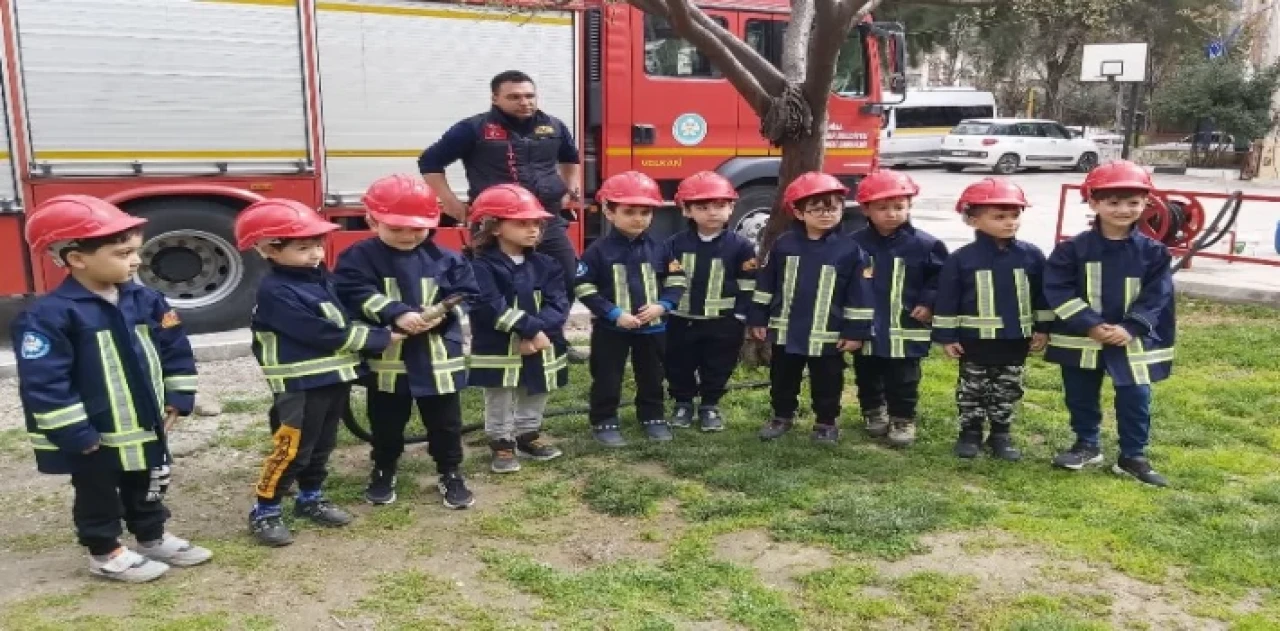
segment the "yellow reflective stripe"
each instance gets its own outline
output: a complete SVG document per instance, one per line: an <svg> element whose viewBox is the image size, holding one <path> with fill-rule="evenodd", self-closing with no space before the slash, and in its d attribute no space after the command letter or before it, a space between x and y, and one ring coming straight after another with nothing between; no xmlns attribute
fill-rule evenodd
<svg viewBox="0 0 1280 631"><path fill-rule="evenodd" d="M48 438L41 434L37 433L29 432L28 437L32 448L36 450L51 451L57 451L58 449Z"/></svg>
<svg viewBox="0 0 1280 631"><path fill-rule="evenodd" d="M576 286L575 285L574 292L575 297L581 298L598 293L598 288L596 285L589 283L584 283Z"/></svg>
<svg viewBox="0 0 1280 631"><path fill-rule="evenodd" d="M1131 362L1145 365L1161 363L1174 360L1175 351L1172 347L1166 349L1159 349L1151 351L1145 351L1138 354L1128 356Z"/></svg>
<svg viewBox="0 0 1280 631"><path fill-rule="evenodd" d="M1079 298L1073 298L1060 305L1053 310L1058 317L1064 319L1068 319L1086 309L1090 306L1083 300Z"/></svg>
<svg viewBox="0 0 1280 631"><path fill-rule="evenodd" d="M762 291L757 289L753 291L752 302L758 304L767 305L771 303L773 297L772 293Z"/></svg>
<svg viewBox="0 0 1280 631"><path fill-rule="evenodd" d="M495 328L504 332L509 332L521 319L527 315L523 310L512 307L506 310L498 319L495 325Z"/></svg>
<svg viewBox="0 0 1280 631"><path fill-rule="evenodd" d="M427 336L431 357L431 364L437 392L442 394L455 392L457 389L454 384L453 373L466 370L466 358L461 356L453 358L449 357L448 350L442 337L438 334L429 332Z"/></svg>
<svg viewBox="0 0 1280 631"><path fill-rule="evenodd" d="M799 256L788 256L784 258L783 291L780 313L778 317L770 320L770 326L776 330L779 342L785 343L784 339L787 333L798 273Z"/></svg>
<svg viewBox="0 0 1280 631"><path fill-rule="evenodd" d="M890 336L892 342L899 344L906 341L922 341L927 342L931 340L931 334L929 330L925 329L890 329Z"/></svg>
<svg viewBox="0 0 1280 631"><path fill-rule="evenodd" d="M420 291L422 298L422 306L425 307L436 303L435 299L439 289L438 285L434 278L422 278L420 281Z"/></svg>
<svg viewBox="0 0 1280 631"><path fill-rule="evenodd" d="M164 405L166 386L164 382L162 365L157 351L151 340L149 326L145 324L139 324L134 328L146 362L148 374L159 409L163 409Z"/></svg>
<svg viewBox="0 0 1280 631"><path fill-rule="evenodd" d="M350 328L345 342L339 350L343 352L354 353L364 348L368 341L368 336L371 330L368 326L361 323L355 323Z"/></svg>
<svg viewBox="0 0 1280 631"><path fill-rule="evenodd" d="M995 330L1003 328L1003 319L998 317L990 317L968 316L963 315L956 318L958 327L971 328L980 329L983 339L992 339ZM935 316L935 324L937 319Z"/></svg>
<svg viewBox="0 0 1280 631"><path fill-rule="evenodd" d="M254 335L258 342L262 350L262 354L261 363L264 370L264 376L266 368L278 365L278 339L273 332L255 332ZM286 392L286 387L283 379L267 376L268 385L273 392L277 393Z"/></svg>
<svg viewBox="0 0 1280 631"><path fill-rule="evenodd" d="M677 287L687 287L688 283L687 279L683 276L671 275L664 280L663 285L664 288ZM655 300L657 296L657 292L654 292Z"/></svg>
<svg viewBox="0 0 1280 631"><path fill-rule="evenodd" d="M696 253L692 252L681 254L681 265L690 279L695 277L697 261ZM686 291L682 296L680 301L677 307L677 311L688 313L691 307L691 303L692 291Z"/></svg>
<svg viewBox="0 0 1280 631"><path fill-rule="evenodd" d="M1086 295L1088 306L1095 310L1100 316L1103 312L1102 291L1102 262L1086 262ZM1064 320L1068 316L1063 316Z"/></svg>
<svg viewBox="0 0 1280 631"><path fill-rule="evenodd" d="M1030 284L1025 270L1014 269L1014 280L1018 303L1019 319L1023 336L1028 338L1031 334L1032 325L1034 321Z"/></svg>
<svg viewBox="0 0 1280 631"><path fill-rule="evenodd" d="M545 381L546 390L550 391L558 388L558 373L568 366L568 359L567 355L556 356L554 352L554 348L549 348L542 351L543 372Z"/></svg>
<svg viewBox="0 0 1280 631"><path fill-rule="evenodd" d="M640 264L640 268L642 283L644 294L644 304L656 302L658 298L658 286L656 274L652 265L646 262ZM667 280L670 281L672 277L668 276ZM681 277L681 281L685 280Z"/></svg>
<svg viewBox="0 0 1280 631"><path fill-rule="evenodd" d="M1149 385L1151 381L1147 363L1138 359L1146 354L1142 340L1134 336L1126 346L1126 358L1128 362L1134 383L1137 385ZM1128 301L1128 296L1126 296L1126 304Z"/></svg>
<svg viewBox="0 0 1280 631"><path fill-rule="evenodd" d="M194 375L177 375L164 378L164 385L166 390L177 392L196 392L198 384L198 377Z"/></svg>
<svg viewBox="0 0 1280 631"><path fill-rule="evenodd" d="M935 315L933 319L933 327L936 329L940 328L951 329L957 328L959 325L959 316L941 316Z"/></svg>
<svg viewBox="0 0 1280 631"><path fill-rule="evenodd" d="M625 264L614 264L612 267L612 272L614 288L614 305L624 313L629 315L632 311L631 298L627 281L627 270Z"/></svg>
<svg viewBox="0 0 1280 631"><path fill-rule="evenodd" d="M1053 322L1057 316L1053 310L1035 310L1035 320L1038 322Z"/></svg>
<svg viewBox="0 0 1280 631"><path fill-rule="evenodd" d="M1052 346L1076 350L1102 350L1102 344L1088 337L1074 336L1059 334L1056 333L1051 335L1048 343Z"/></svg>
<svg viewBox="0 0 1280 631"><path fill-rule="evenodd" d="M756 280L752 279L737 279L737 286L740 291L753 291L756 286Z"/></svg>
<svg viewBox="0 0 1280 631"><path fill-rule="evenodd" d="M471 368L505 369L513 366L517 367L521 366L523 360L523 356L517 355L471 355L467 360L468 366Z"/></svg>
<svg viewBox="0 0 1280 631"><path fill-rule="evenodd" d="M33 414L39 429L46 431L56 429L87 420L87 413L82 403L78 403L49 412Z"/></svg>
<svg viewBox="0 0 1280 631"><path fill-rule="evenodd" d="M705 300L703 314L707 316L717 316L724 308L731 308L733 304L732 299L726 300L723 294L723 290L725 273L723 261L718 258L712 258L708 281L708 285Z"/></svg>
<svg viewBox="0 0 1280 631"><path fill-rule="evenodd" d="M324 316L338 326L345 329L347 325L346 319L340 308L329 302L321 302L319 306Z"/></svg>
<svg viewBox="0 0 1280 631"><path fill-rule="evenodd" d="M380 311L384 309L392 303L392 300L386 296L381 294L372 294L361 306L362 312L372 320L378 321L380 319L378 315Z"/></svg>
<svg viewBox="0 0 1280 631"><path fill-rule="evenodd" d="M287 379L311 376L358 366L361 360L358 356L351 354L339 354L331 356L313 359L299 362L262 367L263 372L268 378Z"/></svg>
<svg viewBox="0 0 1280 631"><path fill-rule="evenodd" d="M501 368L502 372L502 385L505 387L517 387L523 365L523 356L520 355L519 350L521 339L518 335L513 334L509 337L508 344L508 356L516 358L516 361Z"/></svg>
<svg viewBox="0 0 1280 631"><path fill-rule="evenodd" d="M817 294L809 336L809 354L813 356L822 355L824 343L835 342L838 338L837 334L828 330L831 307L834 296L834 290L836 279L836 271L834 267L829 265L821 265Z"/></svg>
<svg viewBox="0 0 1280 631"><path fill-rule="evenodd" d="M402 361L403 340L391 342L377 360L368 360L368 366L376 373L377 391L391 393L395 392L398 376L407 372ZM383 292L392 301L404 301L397 282L396 278L383 277Z"/></svg>
<svg viewBox="0 0 1280 631"><path fill-rule="evenodd" d="M897 331L903 331L901 318L904 310L903 297L905 282L905 265L902 258L896 257L893 260L891 278L888 325L890 329L890 356L894 358L905 357L905 338L895 333Z"/></svg>
<svg viewBox="0 0 1280 631"><path fill-rule="evenodd" d="M390 373L401 374L406 372L405 364L401 361L397 360L375 359L371 359L366 362L370 369L378 373Z"/></svg>
<svg viewBox="0 0 1280 631"><path fill-rule="evenodd" d="M1124 310L1127 312L1141 291L1141 279L1136 277L1126 277L1124 285L1125 289L1124 306Z"/></svg>
<svg viewBox="0 0 1280 631"><path fill-rule="evenodd" d="M153 431L140 429L135 431L117 433L113 432L103 433L100 436L101 444L110 447L124 448L133 447L137 448L145 443L154 441L159 438Z"/></svg>
<svg viewBox="0 0 1280 631"><path fill-rule="evenodd" d="M849 320L864 320L871 321L874 317L874 308L843 308L843 318Z"/></svg>
<svg viewBox="0 0 1280 631"><path fill-rule="evenodd" d="M997 335L998 329L1003 328L1003 322L996 310L993 274L991 270L979 270L975 272L976 300L978 312L978 317L961 316L961 326L978 328L980 339L994 339Z"/></svg>
<svg viewBox="0 0 1280 631"><path fill-rule="evenodd" d="M137 414L132 395L118 350L110 331L99 331L96 335L114 423L115 434L127 434L140 429L137 420ZM140 446L126 446L118 449L123 471L134 471L146 469L145 456Z"/></svg>

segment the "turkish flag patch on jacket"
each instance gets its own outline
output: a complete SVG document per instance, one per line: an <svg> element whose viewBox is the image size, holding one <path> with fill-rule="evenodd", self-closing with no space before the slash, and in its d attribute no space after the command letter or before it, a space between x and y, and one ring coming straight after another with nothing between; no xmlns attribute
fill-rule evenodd
<svg viewBox="0 0 1280 631"><path fill-rule="evenodd" d="M502 126L495 123L486 123L483 128L483 136L484 140L507 140L508 138L507 132Z"/></svg>

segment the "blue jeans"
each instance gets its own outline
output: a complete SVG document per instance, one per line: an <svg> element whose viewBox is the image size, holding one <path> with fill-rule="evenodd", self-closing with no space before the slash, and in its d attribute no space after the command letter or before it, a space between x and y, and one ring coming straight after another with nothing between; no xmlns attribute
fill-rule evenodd
<svg viewBox="0 0 1280 631"><path fill-rule="evenodd" d="M1066 405L1070 413L1070 422L1079 442L1099 447L1102 416L1100 401L1101 385L1106 374L1105 370L1087 370L1063 365L1062 374ZM1148 443L1150 428L1150 406L1152 395L1150 385L1131 385L1127 386L1115 386L1115 405L1121 457L1129 458L1143 456Z"/></svg>

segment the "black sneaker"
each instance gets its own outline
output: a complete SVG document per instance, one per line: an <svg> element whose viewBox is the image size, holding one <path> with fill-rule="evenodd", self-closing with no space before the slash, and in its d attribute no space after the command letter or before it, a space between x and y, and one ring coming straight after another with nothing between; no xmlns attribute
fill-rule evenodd
<svg viewBox="0 0 1280 631"><path fill-rule="evenodd" d="M695 407L692 402L676 402L674 406L671 419L668 421L671 427L680 429L691 428Z"/></svg>
<svg viewBox="0 0 1280 631"><path fill-rule="evenodd" d="M642 426L649 440L655 442L667 442L673 440L674 437L667 423L664 419L654 419L656 420L642 421Z"/></svg>
<svg viewBox="0 0 1280 631"><path fill-rule="evenodd" d="M345 526L353 520L353 516L322 497L320 500L308 502L295 502L294 513L319 525L333 527Z"/></svg>
<svg viewBox="0 0 1280 631"><path fill-rule="evenodd" d="M375 469L371 472L369 482L364 493L365 499L370 503L376 505L387 505L395 502L397 498L395 490L397 480L394 469Z"/></svg>
<svg viewBox="0 0 1280 631"><path fill-rule="evenodd" d="M560 457L563 453L560 449L543 439L537 431L516 437L516 451L519 456L526 457L536 461L548 461Z"/></svg>
<svg viewBox="0 0 1280 631"><path fill-rule="evenodd" d="M778 438L790 431L794 424L794 420L789 418L774 417L765 423L759 432L759 438L763 441L773 440Z"/></svg>
<svg viewBox="0 0 1280 631"><path fill-rule="evenodd" d="M961 431L954 446L953 451L954 455L960 458L969 459L976 458L981 451L982 437L982 433L981 429L975 430L967 429Z"/></svg>
<svg viewBox="0 0 1280 631"><path fill-rule="evenodd" d="M1016 462L1020 460L1022 456L1021 452L1014 446L1011 434L1006 431L998 431L991 433L988 437L986 444L992 456L998 459L1010 462Z"/></svg>
<svg viewBox="0 0 1280 631"><path fill-rule="evenodd" d="M604 423L593 425L592 430L595 440L604 446L612 448L619 448L624 447L628 444L620 431L620 427L615 420Z"/></svg>
<svg viewBox="0 0 1280 631"><path fill-rule="evenodd" d="M1077 441L1069 450L1060 453L1053 459L1053 465L1057 467L1072 470L1079 470L1088 465L1095 465L1103 462L1103 457L1098 447Z"/></svg>
<svg viewBox="0 0 1280 631"><path fill-rule="evenodd" d="M811 437L814 442L821 443L834 444L838 442L839 436L839 430L834 424L824 423L815 423Z"/></svg>
<svg viewBox="0 0 1280 631"><path fill-rule="evenodd" d="M467 487L464 479L460 473L453 471L440 476L438 483L438 489L442 496L443 506L452 509L464 509L473 505L475 501L473 493Z"/></svg>
<svg viewBox="0 0 1280 631"><path fill-rule="evenodd" d="M280 547L290 545L294 540L288 527L283 523L282 516L278 513L256 516L251 512L249 520L249 525L251 533L257 541L261 544L273 547Z"/></svg>
<svg viewBox="0 0 1280 631"><path fill-rule="evenodd" d="M1117 474L1130 476L1144 483L1157 487L1164 487L1168 486L1167 480L1153 469L1147 458L1141 456L1132 458L1120 457L1111 470Z"/></svg>
<svg viewBox="0 0 1280 631"><path fill-rule="evenodd" d="M698 409L700 429L703 432L719 432L725 429L723 418L718 407L713 405L705 405Z"/></svg>

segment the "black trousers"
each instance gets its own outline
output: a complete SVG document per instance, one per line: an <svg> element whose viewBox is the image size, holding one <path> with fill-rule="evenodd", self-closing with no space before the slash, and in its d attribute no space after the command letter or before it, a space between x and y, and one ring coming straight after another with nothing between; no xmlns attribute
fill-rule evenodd
<svg viewBox="0 0 1280 631"><path fill-rule="evenodd" d="M854 361L855 377L861 409L865 412L885 407L891 417L915 420L919 395L919 385L921 378L921 360L917 358L888 358L858 354Z"/></svg>
<svg viewBox="0 0 1280 631"><path fill-rule="evenodd" d="M541 240L537 245L536 250L553 258L562 268L567 294L572 302L574 294L573 285L576 274L576 253L567 235L567 223L559 217L554 217L546 222ZM547 211L556 214L555 210L548 207Z"/></svg>
<svg viewBox="0 0 1280 631"><path fill-rule="evenodd" d="M841 399L844 382L845 359L842 354L826 355L814 357L787 353L784 346L774 345L770 365L770 392L774 417L794 419L799 403L798 398L800 393L805 368L808 366L812 403L817 422L825 424L836 424L841 410Z"/></svg>
<svg viewBox="0 0 1280 631"><path fill-rule="evenodd" d="M114 449L101 448L85 458L86 466L71 475L74 494L72 513L79 543L87 548L92 555L106 555L120 547L119 538L122 533L121 521L139 541L155 541L162 537L170 512L162 501L147 502L146 498L150 483L150 471L119 471L116 453Z"/></svg>
<svg viewBox="0 0 1280 631"><path fill-rule="evenodd" d="M690 402L696 397L700 397L700 405L717 405L724 394L726 386L738 362L738 356L744 341L744 325L732 317L709 320L698 320L673 317L669 320L667 334L666 373L669 394L676 402Z"/></svg>
<svg viewBox="0 0 1280 631"><path fill-rule="evenodd" d="M368 415L372 431L371 457L376 468L394 471L405 447L404 434L415 402L427 433L428 451L435 463L438 472L442 474L459 469L463 459L462 429L462 413L459 393L451 393L414 398L406 393L386 393L371 387L368 393Z"/></svg>
<svg viewBox="0 0 1280 631"><path fill-rule="evenodd" d="M641 421L664 419L663 366L666 333L635 334L618 331L598 325L592 329L589 365L591 377L589 421L594 425L616 420L627 359L630 355L636 386L635 404L637 419Z"/></svg>
<svg viewBox="0 0 1280 631"><path fill-rule="evenodd" d="M336 443L337 431L349 402L350 383L342 383L296 392L276 393L271 416L273 423L273 448L266 460L256 487L256 492L260 502L266 504L277 504L296 479L300 491L315 491L320 489L328 474L327 463Z"/></svg>

